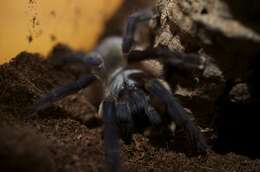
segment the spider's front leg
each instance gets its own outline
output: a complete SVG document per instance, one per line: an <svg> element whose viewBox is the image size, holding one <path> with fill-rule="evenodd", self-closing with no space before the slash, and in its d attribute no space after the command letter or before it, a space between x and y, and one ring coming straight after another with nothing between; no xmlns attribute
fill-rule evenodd
<svg viewBox="0 0 260 172"><path fill-rule="evenodd" d="M117 114L116 112L117 123L119 126L121 137L124 141L126 144L130 144L132 140L133 129L134 130L139 130L139 131L145 128L147 122L154 127L159 126L161 123L161 117L160 115L150 103L150 99L148 98L149 96L141 89L136 87L136 89L134 90L127 90L127 88L124 89L126 90L121 91L121 94L117 101L116 108Z"/></svg>
<svg viewBox="0 0 260 172"><path fill-rule="evenodd" d="M199 129L193 123L189 118L184 109L177 101L177 99L161 84L159 80L151 80L146 84L146 88L149 93L154 96L158 98L161 102L167 106L167 108L168 114L171 118L176 124L178 126L184 128L187 133L192 144L192 145L198 153L202 153L203 154L207 152L207 146L206 142Z"/></svg>
<svg viewBox="0 0 260 172"><path fill-rule="evenodd" d="M132 140L132 132L134 125L132 117L130 108L128 102L123 98L121 98L116 104L116 121L119 126L121 135L121 137L124 141L126 144L130 144Z"/></svg>
<svg viewBox="0 0 260 172"><path fill-rule="evenodd" d="M102 106L102 113L104 124L104 144L106 157L107 169L104 171L112 172L116 172L120 171L120 152L118 140L119 139L118 136L116 122L116 110L115 101L109 98L107 98L103 101Z"/></svg>

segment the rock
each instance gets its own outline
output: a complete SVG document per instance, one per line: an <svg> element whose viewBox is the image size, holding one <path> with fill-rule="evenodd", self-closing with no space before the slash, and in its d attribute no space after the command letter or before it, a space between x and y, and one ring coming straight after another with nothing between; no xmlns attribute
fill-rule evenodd
<svg viewBox="0 0 260 172"><path fill-rule="evenodd" d="M225 3L225 1L217 0L198 0L194 1L186 0L181 1L175 0L157 0L157 8L160 14L160 28L161 32L165 31L167 27L170 27L173 37L178 36L182 45L184 46L186 51L191 52L189 51L195 52L202 48L203 48L208 56L213 57L219 67L225 75L225 79L238 78L246 78L245 73L247 72L249 64L256 58L260 47L260 33L253 28L258 28L258 23L251 22L251 25L244 25L241 21L234 17L233 11L230 5L235 3ZM254 7L252 1L246 6Z"/></svg>
<svg viewBox="0 0 260 172"><path fill-rule="evenodd" d="M240 83L236 85L235 85L232 89L229 94L230 98L230 101L235 102L245 102L250 99L251 96L249 92L248 87L246 83Z"/></svg>
<svg viewBox="0 0 260 172"><path fill-rule="evenodd" d="M223 152L233 151L253 157L259 157L260 153L258 146L259 144L257 136L259 129L258 125L256 124L259 120L259 100L260 96L259 89L259 69L260 39L260 26L259 13L260 3L256 0L251 0L247 1L243 0L157 0L156 8L160 16L160 20L157 31L156 44L165 44L165 40L160 36L169 31L167 40L171 40L165 45L181 52L188 52L197 53L206 57L207 61L205 69L195 87L191 90L184 88L177 90L178 97L184 105L190 109L201 126L217 128L215 132L217 136L215 144L216 151ZM184 80L188 78L183 77Z"/></svg>

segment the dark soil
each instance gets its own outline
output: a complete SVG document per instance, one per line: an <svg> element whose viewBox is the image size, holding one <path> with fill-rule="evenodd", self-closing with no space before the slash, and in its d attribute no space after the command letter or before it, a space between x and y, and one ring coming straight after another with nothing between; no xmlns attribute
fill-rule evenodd
<svg viewBox="0 0 260 172"><path fill-rule="evenodd" d="M88 100L84 90L74 95L70 96L41 112L35 117L31 119L25 119L29 108L39 97L55 87L66 83L79 77L71 73L60 68L56 68L37 54L31 54L23 52L7 64L0 65L0 160L0 171L24 171L28 172L57 171L65 172L100 171L104 171L104 155L102 141L102 126L95 118L96 108ZM234 153L229 153L222 155L210 150L207 156L195 156L191 157L187 156L189 151L187 146L181 146L186 140L182 136L166 139L154 138L136 134L134 137L134 142L130 145L126 145L121 141L122 168L125 171L214 171L218 172L221 171L260 171L260 161L251 159ZM208 140L211 140L212 134L209 133Z"/></svg>
<svg viewBox="0 0 260 172"><path fill-rule="evenodd" d="M46 60L38 54L33 54L22 52L10 62L0 66L0 171L9 172L50 172L57 171L66 172L105 171L102 135L102 122L96 117L98 105L100 101L100 95L91 93L99 91L98 83L91 87L69 96L45 109L32 118L26 119L29 109L34 102L54 88L76 79L84 72L89 72L84 66L59 64L55 59L69 55L73 51L62 45L57 45ZM133 144L127 145L120 141L121 145L122 169L126 171L207 171L237 171L260 171L260 155L260 143L257 138L260 130L259 119L259 86L258 82L259 70L259 60L255 60L249 71L249 77L246 81L252 97L248 97L248 93L244 88L245 83L235 85L231 82L230 87L228 81L224 83L218 73L212 65L208 67L207 77L201 80L201 84L194 90L179 90L178 97L183 105L194 115L197 122L204 129L204 133L211 149L206 156L195 156L182 131L178 131L174 137L162 134L161 132L150 135L135 134ZM143 9L151 4L151 0L135 0L133 1L125 1L118 13L107 24L107 29L102 38L111 35L122 35L123 29L126 21L127 16L138 9ZM246 7L243 1L227 1L230 6L235 18L241 19L243 24L251 26L247 21L255 18L258 11L256 7L251 10L251 5L257 2L254 0ZM206 15L213 11L209 8L202 8L201 14ZM172 6L174 12L169 14L181 16L176 6ZM224 56L224 65L228 59L233 63L232 58ZM213 48L215 55L217 50L215 43ZM231 76L237 74L232 68ZM198 42L187 39L192 44ZM239 65L245 63L238 60ZM184 1L178 1L187 6ZM178 28L178 23L172 28ZM201 1L194 1L197 11L196 3ZM247 10L240 10L245 6ZM181 20L181 24L187 20ZM184 38L181 43L185 44ZM35 1L30 1L31 5ZM33 19L34 23L38 19ZM234 48L239 50L244 48ZM236 45L244 45L238 43Z"/></svg>

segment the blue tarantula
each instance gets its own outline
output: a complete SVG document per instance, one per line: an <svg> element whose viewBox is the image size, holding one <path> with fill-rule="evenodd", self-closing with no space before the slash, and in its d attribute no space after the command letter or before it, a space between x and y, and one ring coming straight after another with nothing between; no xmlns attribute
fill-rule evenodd
<svg viewBox="0 0 260 172"><path fill-rule="evenodd" d="M123 39L119 37L113 37L105 39L97 48L88 54L78 53L72 54L71 57L64 57L63 61L80 61L90 67L91 72L84 75L78 80L57 88L39 100L33 107L33 114L45 108L50 104L55 102L88 86L96 80L100 80L103 85L104 91L103 99L99 107L99 113L103 120L104 128L104 143L106 156L106 160L108 171L120 171L119 145L118 140L120 135L125 142L130 143L132 138L132 133L138 128L144 128L148 126L156 127L173 123L178 127L183 128L187 134L190 141L194 149L200 153L206 153L207 149L207 145L202 135L196 125L192 122L182 106L178 102L174 95L165 81L150 74L141 69L130 65L129 61L143 60L152 57L157 57L168 63L176 65L181 65L187 68L199 68L201 63L198 63L198 57L194 55L177 53L164 47L154 48L150 47L142 51L130 50L134 43L133 36L135 29L136 23L146 21L151 19L151 15L138 15L134 14L129 20L127 31Z"/></svg>

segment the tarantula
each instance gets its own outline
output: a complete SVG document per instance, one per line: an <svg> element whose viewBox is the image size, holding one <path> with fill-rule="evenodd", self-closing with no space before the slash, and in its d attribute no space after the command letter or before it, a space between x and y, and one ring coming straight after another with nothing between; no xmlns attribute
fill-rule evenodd
<svg viewBox="0 0 260 172"><path fill-rule="evenodd" d="M103 100L100 104L98 113L102 116L104 125L104 142L108 171L119 171L120 167L119 148L118 140L120 135L123 140L127 143L131 142L133 132L137 129L149 126L158 127L162 125L168 125L174 122L177 127L184 128L189 138L194 149L200 153L206 153L207 146L203 137L199 130L189 118L184 109L178 102L165 81L128 64L128 59L145 59L152 56L157 56L161 58L175 57L168 62L175 64L179 64L190 67L198 67L197 61L186 61L196 57L193 55L176 53L165 48L152 48L142 51L129 51L133 42L132 38L136 22L141 21L148 18L137 15L135 19L130 18L126 35L123 40L119 37L106 38L95 50L87 54L78 53L72 54L74 58L90 67L91 72L84 75L78 80L57 88L39 100L33 107L33 114L47 107L48 105L80 90L87 87L96 80L100 80L103 85L104 91L104 95ZM71 58L65 57L65 61Z"/></svg>

